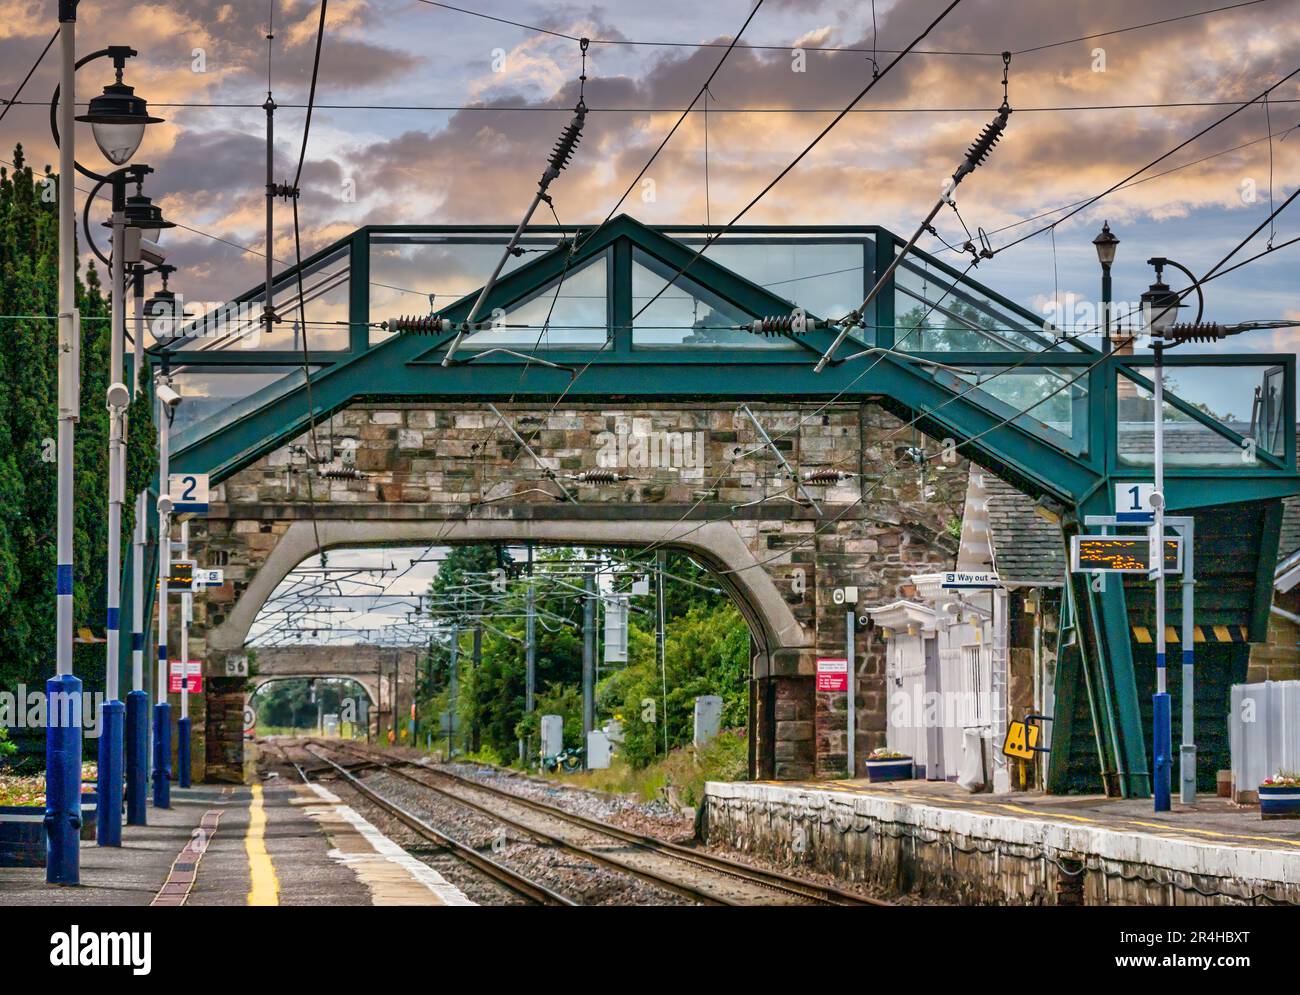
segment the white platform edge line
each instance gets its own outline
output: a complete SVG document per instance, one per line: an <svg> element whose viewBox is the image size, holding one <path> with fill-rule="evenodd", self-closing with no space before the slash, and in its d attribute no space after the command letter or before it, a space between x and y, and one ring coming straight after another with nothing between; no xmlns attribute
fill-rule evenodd
<svg viewBox="0 0 1300 995"><path fill-rule="evenodd" d="M434 893L448 906L477 906L474 902L433 868L415 858L382 833L359 813L342 802L340 798L313 781L309 786L322 800L328 803L368 841L377 853L392 863L402 868L414 879ZM339 854L340 858L346 859L349 855Z"/></svg>

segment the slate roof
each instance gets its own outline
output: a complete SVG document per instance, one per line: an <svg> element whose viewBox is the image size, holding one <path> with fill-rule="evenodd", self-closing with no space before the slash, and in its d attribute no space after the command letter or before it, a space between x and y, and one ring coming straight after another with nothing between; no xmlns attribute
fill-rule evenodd
<svg viewBox="0 0 1300 995"><path fill-rule="evenodd" d="M1300 549L1300 496L1283 498L1283 515L1279 539L1278 556L1280 561Z"/></svg>
<svg viewBox="0 0 1300 995"><path fill-rule="evenodd" d="M995 569L1004 583L1058 586L1063 584L1066 568L1062 534L1059 525L1048 522L1034 511L1034 501L993 475L991 471L983 470L990 534Z"/></svg>

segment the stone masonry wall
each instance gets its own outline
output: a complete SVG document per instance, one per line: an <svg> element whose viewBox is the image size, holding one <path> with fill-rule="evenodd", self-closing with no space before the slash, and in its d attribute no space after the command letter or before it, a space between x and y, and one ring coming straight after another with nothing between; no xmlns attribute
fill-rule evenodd
<svg viewBox="0 0 1300 995"><path fill-rule="evenodd" d="M967 473L965 461L932 463L923 485L905 450L921 444L933 455L941 448L874 404L750 406L794 472L836 468L852 475L835 483L807 486L821 513L810 506L743 410L700 404L601 406L504 406L501 412L537 456L535 460L491 411L478 404L387 404L354 405L316 426L314 446L322 461L337 456L366 475L358 480L326 479L311 471L313 442L307 433L214 487L209 514L191 526L191 548L202 566L222 566L226 584L196 598L191 654L206 661L205 674L223 674L224 654L207 650L206 635L223 624L294 522L396 518L431 523L429 539L436 542L442 523L479 518L505 519L576 518L635 523L645 536L687 522L729 521L807 635L795 651L756 657L755 679L778 680L775 714L775 775L780 778L844 776L847 705L843 695L813 692L815 659L845 653L845 608L832 602L835 587L857 585L862 608L908 595L910 574L952 568L955 545L946 528L960 513ZM882 643L860 627L857 643L857 757L884 743L886 697ZM580 482L567 477L597 467L632 478L611 483ZM742 603L755 635L762 656L762 612ZM201 701L194 710L196 737L203 726ZM566 502L552 473L576 501Z"/></svg>

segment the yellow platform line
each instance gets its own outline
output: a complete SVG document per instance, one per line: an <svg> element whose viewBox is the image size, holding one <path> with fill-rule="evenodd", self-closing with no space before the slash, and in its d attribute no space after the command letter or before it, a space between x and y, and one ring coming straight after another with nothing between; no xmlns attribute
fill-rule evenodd
<svg viewBox="0 0 1300 995"><path fill-rule="evenodd" d="M1282 837L1268 836L1253 834L1237 834L1220 832L1192 827L1170 826L1163 824L1146 822L1129 818L1131 824L1152 828L1161 829L1168 833L1181 834L1179 833L1194 834L1230 840L1238 840L1252 842L1265 842L1300 847L1300 841Z"/></svg>
<svg viewBox="0 0 1300 995"><path fill-rule="evenodd" d="M279 905L279 882L265 844L265 835L267 820L263 800L263 787L259 784L251 786L252 798L249 808L249 823L244 848L248 857L251 883L247 898L247 905L270 906Z"/></svg>

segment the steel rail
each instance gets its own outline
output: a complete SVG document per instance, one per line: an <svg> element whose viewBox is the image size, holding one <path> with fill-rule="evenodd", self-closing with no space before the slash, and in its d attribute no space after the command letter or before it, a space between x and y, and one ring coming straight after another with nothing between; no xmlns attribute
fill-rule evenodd
<svg viewBox="0 0 1300 995"><path fill-rule="evenodd" d="M350 754L369 763L375 764L385 771L447 798L453 802L547 844L587 859L608 869L635 877L703 904L714 905L730 905L739 904L694 887L621 862L606 856L599 851L573 843L561 837L509 817L493 809L416 777L401 768L412 762L393 758L376 757L350 747L318 743L341 753ZM308 746L308 752L337 767L333 762Z"/></svg>
<svg viewBox="0 0 1300 995"><path fill-rule="evenodd" d="M395 803L369 788L344 767L308 748L307 751L329 765L349 782L352 787L375 804L420 835L441 847L513 892L539 904L548 905L574 906L578 903L485 856L473 848L447 835ZM305 783L311 783L308 774L301 765L291 759L282 745L274 743L287 762L293 766Z"/></svg>
<svg viewBox="0 0 1300 995"><path fill-rule="evenodd" d="M705 853L689 847L637 833L593 819L462 776L409 761L386 757L348 744L341 749L367 761L385 763L388 771L457 799L472 807L485 808L398 769L397 765L415 766L428 773L508 800L529 809L617 839L622 842L752 884L792 894L823 904L889 906L893 903L856 894L775 871L756 867L713 854ZM502 818L494 812L489 813L495 818Z"/></svg>

